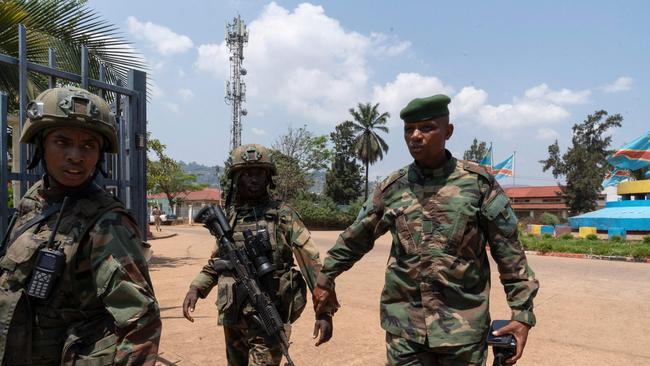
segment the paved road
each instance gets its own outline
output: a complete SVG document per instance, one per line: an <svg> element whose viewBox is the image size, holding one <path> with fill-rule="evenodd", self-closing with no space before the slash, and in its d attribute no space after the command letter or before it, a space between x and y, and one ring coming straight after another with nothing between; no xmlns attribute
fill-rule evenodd
<svg viewBox="0 0 650 366"><path fill-rule="evenodd" d="M547 366L568 365L650 365L650 265L646 264L531 256L529 261L541 283L541 288L535 303L539 325L532 330L524 357L518 364ZM161 365L226 365L222 330L216 326L215 291L206 299L200 301L195 314L195 323L189 323L182 317L181 303L188 286L209 255L213 242L206 229L196 226L162 227L165 232L177 232L175 237L151 241L154 251L151 268L156 293L161 306L164 327L161 345ZM310 303L302 317L293 327L291 353L297 365L341 366L356 365L383 365L385 361L384 334L379 325L378 306L379 296L383 283L383 273L390 244L388 236L378 240L375 248L350 271L343 274L337 282L337 290L342 307L335 317L335 336L329 343L316 348L311 338L313 314ZM491 310L493 318L509 318L509 313L494 264ZM333 245L337 232L314 232L313 236L322 255Z"/></svg>

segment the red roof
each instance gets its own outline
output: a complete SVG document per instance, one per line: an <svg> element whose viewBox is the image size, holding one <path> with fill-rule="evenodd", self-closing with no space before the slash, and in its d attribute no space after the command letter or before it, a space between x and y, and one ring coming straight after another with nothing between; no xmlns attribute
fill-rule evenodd
<svg viewBox="0 0 650 366"><path fill-rule="evenodd" d="M186 193L181 193L176 197L185 201L219 201L221 198L221 193L220 189L216 188L204 188L203 190ZM166 199L166 195L163 193L148 195L148 199Z"/></svg>
<svg viewBox="0 0 650 366"><path fill-rule="evenodd" d="M506 195L511 198L550 198L548 197L556 198L561 197L561 191L559 186L555 185L553 186L542 186L520 187L516 187L504 188Z"/></svg>
<svg viewBox="0 0 650 366"><path fill-rule="evenodd" d="M516 210L541 209L548 209L565 210L569 208L566 205L561 203L541 203L537 204L533 203L523 203L525 204L513 203L512 208Z"/></svg>

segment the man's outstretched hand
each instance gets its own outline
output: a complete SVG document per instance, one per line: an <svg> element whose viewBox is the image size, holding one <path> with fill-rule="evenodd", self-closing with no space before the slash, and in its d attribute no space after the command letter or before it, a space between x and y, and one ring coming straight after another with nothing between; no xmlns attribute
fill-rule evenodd
<svg viewBox="0 0 650 366"><path fill-rule="evenodd" d="M333 325L332 316L327 314L322 314L317 316L314 326L313 337L314 339L318 337L317 344L316 342L315 346L328 342L331 338L333 334Z"/></svg>
<svg viewBox="0 0 650 366"><path fill-rule="evenodd" d="M312 298L314 306L314 310L317 315L325 313L339 308L340 306L337 299L336 294L334 289L326 289L322 287L318 286L314 289Z"/></svg>

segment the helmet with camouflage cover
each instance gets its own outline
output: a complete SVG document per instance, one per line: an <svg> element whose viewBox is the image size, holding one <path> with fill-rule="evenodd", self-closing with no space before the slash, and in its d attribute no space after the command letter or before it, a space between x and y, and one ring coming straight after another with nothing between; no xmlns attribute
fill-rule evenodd
<svg viewBox="0 0 650 366"><path fill-rule="evenodd" d="M269 149L259 144L248 144L239 146L232 151L228 161L228 169L226 173L228 178L232 179L235 173L244 169L259 167L269 169L271 176L277 175L277 169L272 155Z"/></svg>
<svg viewBox="0 0 650 366"><path fill-rule="evenodd" d="M62 87L45 90L27 105L27 119L19 142L37 144L42 132L46 129L60 127L72 127L90 130L103 136L103 152L115 153L119 152L115 118L107 102L98 96L80 88L72 87Z"/></svg>

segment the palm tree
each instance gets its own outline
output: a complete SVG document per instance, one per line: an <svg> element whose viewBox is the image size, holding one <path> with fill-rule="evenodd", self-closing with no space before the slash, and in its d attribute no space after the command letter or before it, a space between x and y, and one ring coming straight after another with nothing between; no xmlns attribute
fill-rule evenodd
<svg viewBox="0 0 650 366"><path fill-rule="evenodd" d="M89 58L89 77L99 79L100 64L106 66L106 82L116 83L118 79L125 80L129 69L147 69L145 60L119 34L118 27L102 19L99 14L86 6L86 0L0 0L0 53L18 58L18 25L22 23L26 27L27 49L27 59L33 63L48 64L48 48L53 48L56 52L57 68L74 73L79 74L81 69L80 45L84 45L88 48ZM12 107L16 107L18 91L18 68L13 65L0 64L0 90L9 93ZM47 88L47 79L42 74L30 73L28 80L28 98L33 98L41 91Z"/></svg>
<svg viewBox="0 0 650 366"><path fill-rule="evenodd" d="M365 200L368 196L368 186L369 164L372 164L383 158L384 153L388 151L388 145L376 132L381 131L388 133L389 129L385 126L390 116L389 112L380 113L378 109L380 104L371 105L371 103L359 103L356 110L352 107L349 111L353 117L352 126L356 134L354 145L354 149L357 156L365 165Z"/></svg>

